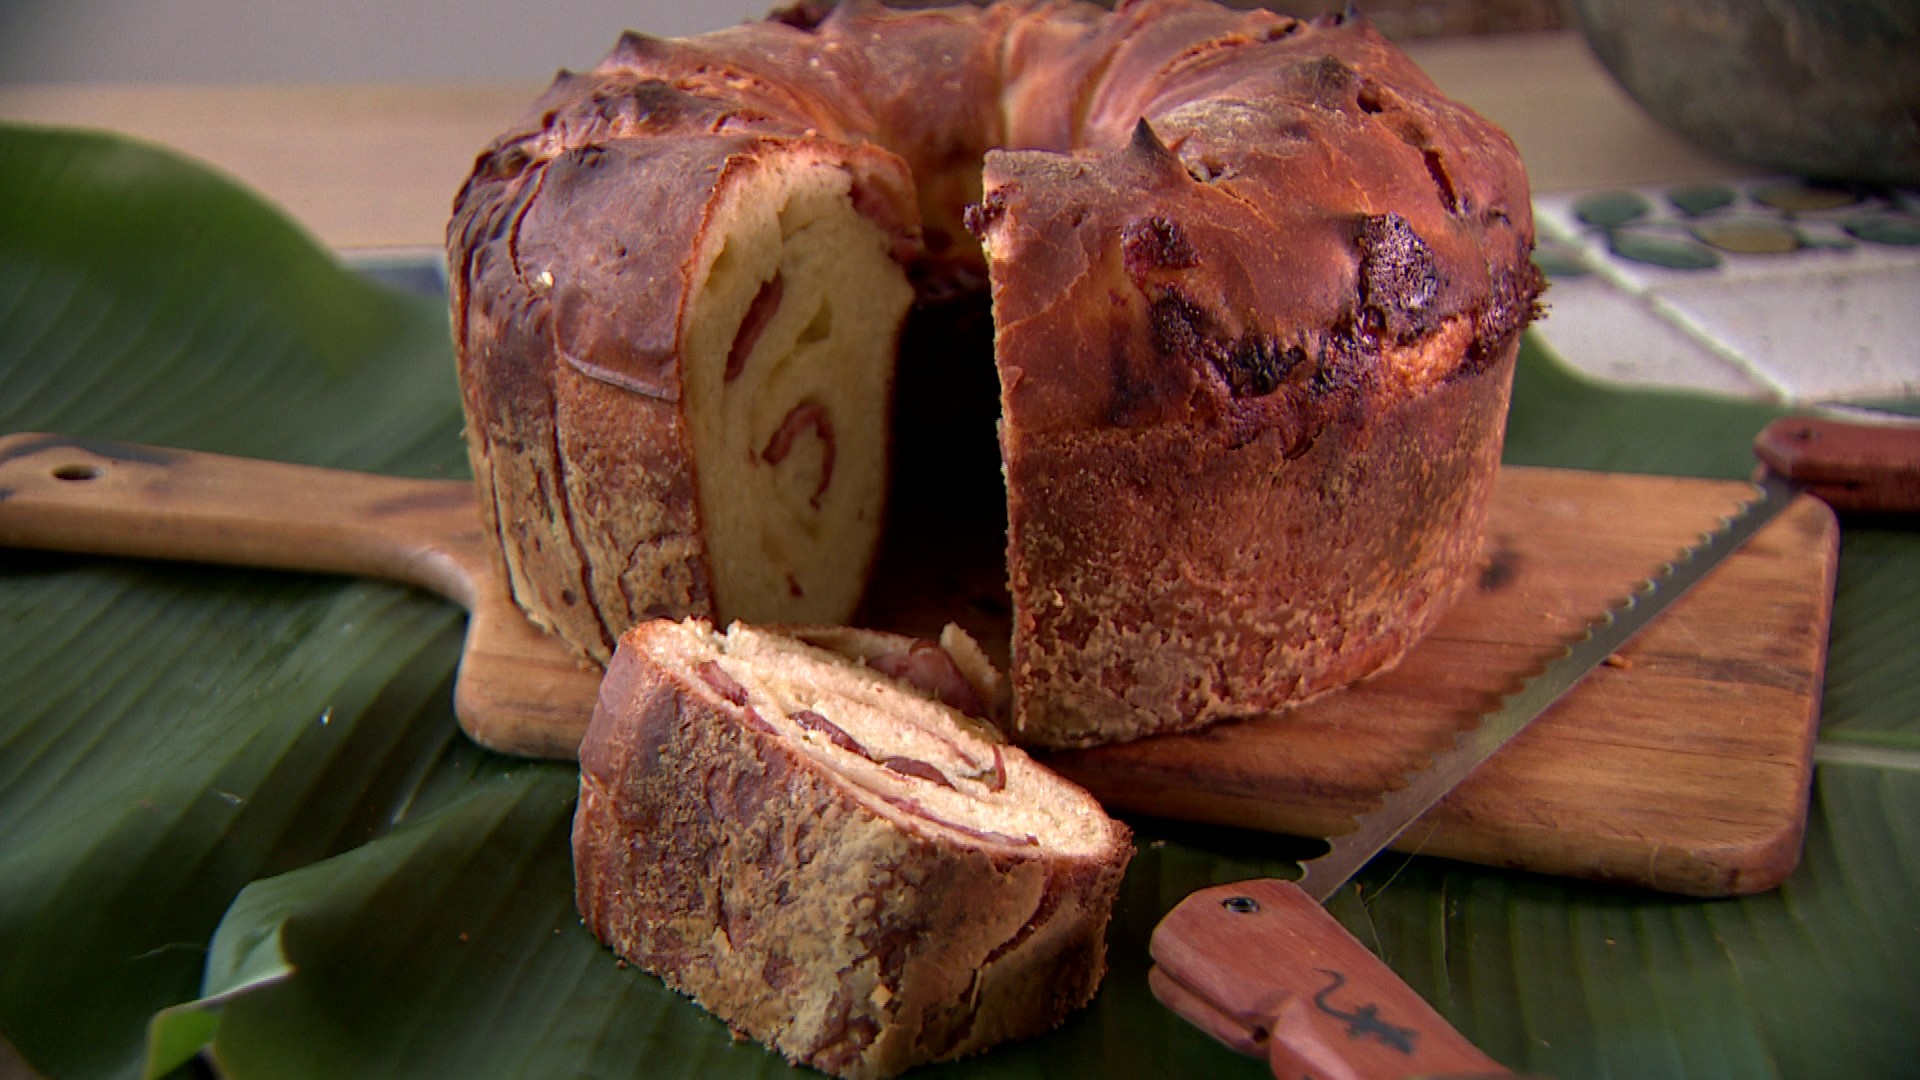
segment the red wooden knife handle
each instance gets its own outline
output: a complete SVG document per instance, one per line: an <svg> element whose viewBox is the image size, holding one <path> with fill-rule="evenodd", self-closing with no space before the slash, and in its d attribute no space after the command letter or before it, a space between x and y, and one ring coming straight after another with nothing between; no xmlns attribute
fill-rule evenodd
<svg viewBox="0 0 1920 1080"><path fill-rule="evenodd" d="M1156 963L1149 980L1156 998L1191 1022L1240 1051L1268 1058L1275 1076L1287 1080L1391 1080L1419 1076L1506 1076L1510 1072L1475 1047L1308 895L1286 880L1254 880L1197 891L1173 909L1156 928L1149 947Z"/></svg>
<svg viewBox="0 0 1920 1080"><path fill-rule="evenodd" d="M1754 452L1769 469L1795 482L1839 510L1920 512L1920 424L1868 424L1807 417L1786 417L1771 424L1755 439Z"/></svg>

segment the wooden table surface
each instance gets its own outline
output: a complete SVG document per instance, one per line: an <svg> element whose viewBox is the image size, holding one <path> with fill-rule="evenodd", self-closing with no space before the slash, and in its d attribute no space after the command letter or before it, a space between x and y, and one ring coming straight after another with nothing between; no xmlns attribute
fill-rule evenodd
<svg viewBox="0 0 1920 1080"><path fill-rule="evenodd" d="M59 84L0 87L0 120L104 128L138 135L211 163L265 195L333 248L438 247L455 190L481 147L515 118L542 89L536 83L494 83L471 85L133 85ZM1614 83L1573 32L1549 32L1414 42L1407 49L1445 90L1508 129L1522 150L1536 192L1738 176L1741 169L1691 146L1647 117Z"/></svg>

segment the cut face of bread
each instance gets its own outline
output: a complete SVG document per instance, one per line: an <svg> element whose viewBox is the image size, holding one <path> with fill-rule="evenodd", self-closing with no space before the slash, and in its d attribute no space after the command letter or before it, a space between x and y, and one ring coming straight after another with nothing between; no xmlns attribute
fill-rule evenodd
<svg viewBox="0 0 1920 1080"><path fill-rule="evenodd" d="M895 335L913 295L883 229L853 207L850 174L831 165L769 164L732 184L698 257L703 267L685 316L687 349L684 372L701 523L719 617L760 622L834 622L848 620L858 603L878 540L883 513Z"/></svg>
<svg viewBox="0 0 1920 1080"><path fill-rule="evenodd" d="M779 633L736 625L724 634L692 621L644 623L622 638L582 751L582 786L574 833L577 899L586 924L608 945L791 1060L848 1077L887 1076L920 1062L959 1057L1008 1039L1044 1032L1091 998L1104 970L1104 930L1131 849L1128 832L1082 790L1046 770L983 725L854 659ZM866 637L854 652L905 656L914 643Z"/></svg>
<svg viewBox="0 0 1920 1080"><path fill-rule="evenodd" d="M986 842L1077 855L1100 853L1111 843L1112 824L1092 799L1077 788L1062 783L1023 753L1009 750L992 729L968 721L966 715L902 687L892 677L875 679L875 669L847 663L793 637L737 624L725 634L712 637L712 654L695 665L691 672L730 700L744 694L746 706L781 737L800 740L821 766L890 807L916 819L912 825Z"/></svg>

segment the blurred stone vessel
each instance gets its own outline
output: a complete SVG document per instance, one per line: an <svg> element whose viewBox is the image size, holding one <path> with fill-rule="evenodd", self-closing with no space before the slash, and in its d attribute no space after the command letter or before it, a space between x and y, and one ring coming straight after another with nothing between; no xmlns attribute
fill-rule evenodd
<svg viewBox="0 0 1920 1080"><path fill-rule="evenodd" d="M1710 149L1747 163L1822 179L1896 185L1920 185L1920 0L1564 0L1596 55L1626 90L1658 119Z"/></svg>

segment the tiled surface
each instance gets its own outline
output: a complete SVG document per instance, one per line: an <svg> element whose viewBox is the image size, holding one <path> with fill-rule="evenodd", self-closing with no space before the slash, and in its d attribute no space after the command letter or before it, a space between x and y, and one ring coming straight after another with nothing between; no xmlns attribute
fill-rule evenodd
<svg viewBox="0 0 1920 1080"><path fill-rule="evenodd" d="M1920 248L1857 240L1842 227L1857 214L1882 209L1908 216L1920 202L1913 193L1874 195L1854 205L1818 210L1782 210L1755 202L1752 193L1777 179L1730 183L1738 198L1712 218L1782 222L1799 232L1807 245L1787 253L1747 254L1719 251L1720 264L1710 269L1671 269L1619 257L1610 250L1606 230L1582 222L1576 211L1586 193L1557 194L1538 199L1535 216L1553 285L1547 296L1549 314L1536 328L1549 345L1574 367L1602 379L1694 387L1762 399L1800 403L1920 397ZM1689 241L1688 227L1703 220L1678 210L1660 188L1639 189L1653 210L1632 227ZM1568 262L1581 273L1553 273Z"/></svg>
<svg viewBox="0 0 1920 1080"><path fill-rule="evenodd" d="M1726 288L1703 282L1677 282L1661 294L1703 334L1749 360L1753 370L1783 390L1790 401L1830 401L1920 397L1920 265L1903 272L1853 272L1752 280Z"/></svg>
<svg viewBox="0 0 1920 1080"><path fill-rule="evenodd" d="M1655 297L1620 287L1598 275L1556 278L1546 296L1547 316L1534 327L1560 356L1585 373L1617 382L1701 389L1747 397L1767 396L1770 390L1740 361L1723 353L1690 331Z"/></svg>

